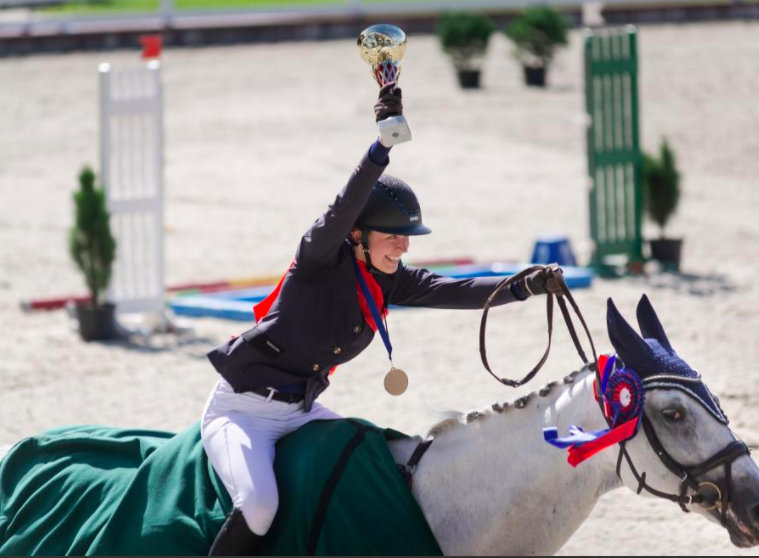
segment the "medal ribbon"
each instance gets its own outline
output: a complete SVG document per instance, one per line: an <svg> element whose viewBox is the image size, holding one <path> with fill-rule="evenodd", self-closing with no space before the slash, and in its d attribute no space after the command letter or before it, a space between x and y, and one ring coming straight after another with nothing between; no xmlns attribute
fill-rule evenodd
<svg viewBox="0 0 759 558"><path fill-rule="evenodd" d="M375 303L380 310L381 318L386 318L388 311L384 304L384 296L380 286L375 279L367 269L366 265L362 261L358 261L358 265L362 275L374 299ZM366 322L374 333L378 331L374 318L371 312L365 295L356 277L356 289L361 311Z"/></svg>
<svg viewBox="0 0 759 558"><path fill-rule="evenodd" d="M365 299L378 330L388 352L389 359L392 366L392 346L390 342L389 335L386 329L376 303L364 278L354 252L350 251L352 256L358 282L364 295Z"/></svg>

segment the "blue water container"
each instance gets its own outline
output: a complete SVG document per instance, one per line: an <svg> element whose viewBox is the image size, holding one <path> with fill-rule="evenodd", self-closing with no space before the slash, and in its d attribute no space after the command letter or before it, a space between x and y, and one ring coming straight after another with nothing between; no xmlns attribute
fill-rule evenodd
<svg viewBox="0 0 759 558"><path fill-rule="evenodd" d="M535 244L531 264L547 265L556 263L563 267L577 266L576 259L570 245L569 239L564 236L545 236L539 238Z"/></svg>

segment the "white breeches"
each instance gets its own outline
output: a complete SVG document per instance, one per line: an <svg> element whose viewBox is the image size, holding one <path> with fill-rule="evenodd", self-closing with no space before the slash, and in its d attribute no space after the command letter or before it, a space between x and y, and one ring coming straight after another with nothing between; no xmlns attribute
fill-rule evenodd
<svg viewBox="0 0 759 558"><path fill-rule="evenodd" d="M304 402L292 404L272 400L268 401L266 397L251 393L236 394L226 380L220 379L212 390L206 404L201 421L201 434L205 450L212 465L228 491L235 507L241 510L249 528L257 535L263 535L269 530L278 509L278 491L273 467L276 441L313 420L338 419L343 417L316 402L309 413L304 412Z"/></svg>

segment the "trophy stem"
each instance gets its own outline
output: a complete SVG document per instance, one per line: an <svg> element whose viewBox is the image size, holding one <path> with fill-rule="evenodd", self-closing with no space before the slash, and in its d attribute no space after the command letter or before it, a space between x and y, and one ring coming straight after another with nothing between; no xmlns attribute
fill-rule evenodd
<svg viewBox="0 0 759 558"><path fill-rule="evenodd" d="M373 67L372 72L376 80L381 87L389 83L395 82L397 83L399 78L401 69L398 63L394 62L391 60L386 60Z"/></svg>

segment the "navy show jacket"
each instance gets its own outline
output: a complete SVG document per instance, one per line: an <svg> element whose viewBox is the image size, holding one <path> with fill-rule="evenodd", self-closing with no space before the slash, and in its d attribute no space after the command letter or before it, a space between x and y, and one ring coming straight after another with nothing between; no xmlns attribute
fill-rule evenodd
<svg viewBox="0 0 759 558"><path fill-rule="evenodd" d="M218 346L207 355L211 363L237 393L266 388L277 388L302 383L305 387L305 410L309 412L315 400L329 385L329 371L333 366L347 363L363 351L374 339L374 332L364 320L359 304L356 275L350 245L346 240L366 202L373 186L387 166L374 164L367 152L334 202L303 236L296 254L295 262L286 275L279 295L266 316L243 335ZM403 306L456 309L481 309L501 279L496 277L455 280L401 264L394 274L374 273L383 294L385 303ZM509 289L503 289L493 304L501 305L518 300Z"/></svg>

